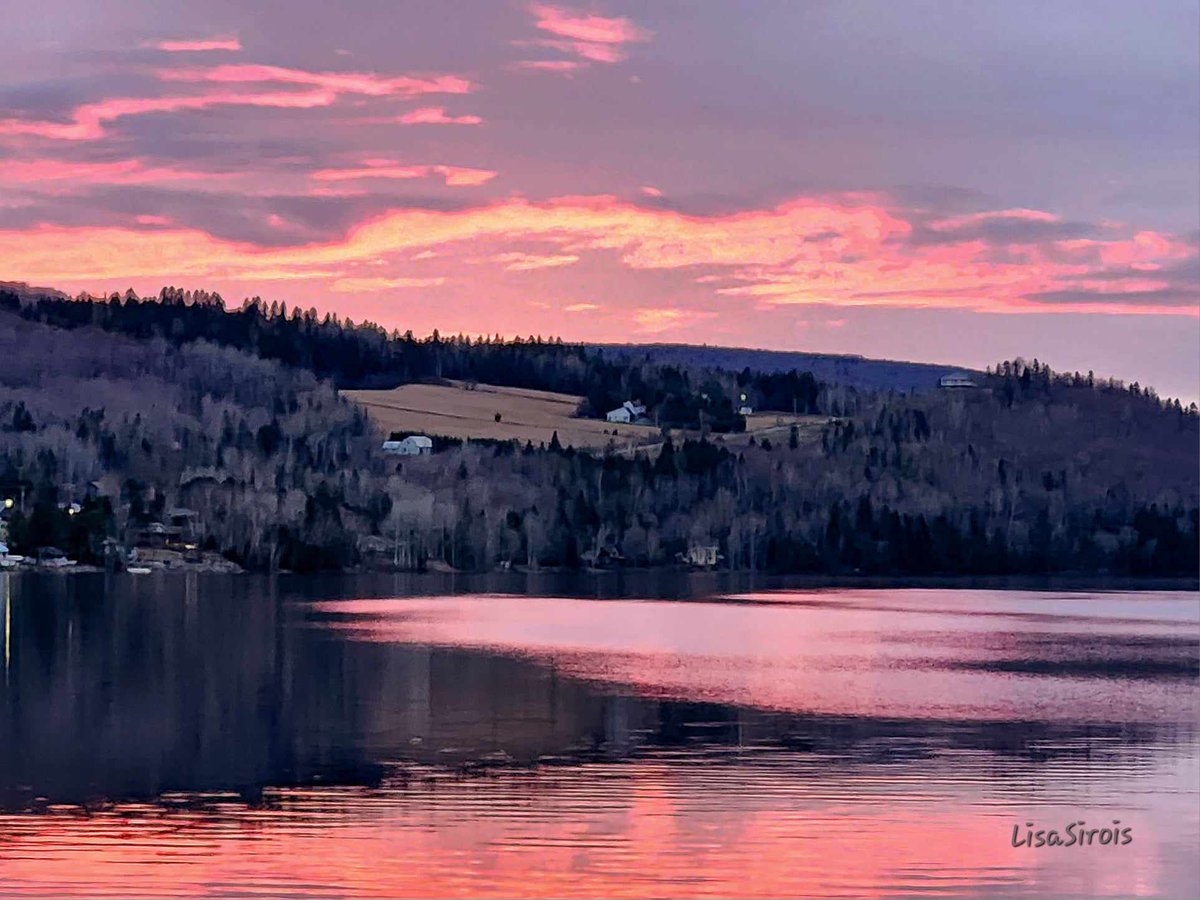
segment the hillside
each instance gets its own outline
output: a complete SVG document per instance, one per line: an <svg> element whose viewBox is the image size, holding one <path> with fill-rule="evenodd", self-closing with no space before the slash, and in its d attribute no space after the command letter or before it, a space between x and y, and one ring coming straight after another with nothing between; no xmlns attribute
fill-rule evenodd
<svg viewBox="0 0 1200 900"><path fill-rule="evenodd" d="M1057 374L1038 364L1003 362L977 390L880 393L823 385L809 373L704 372L596 359L578 346L539 341L474 343L426 341L249 306L231 313L207 300L118 300L99 304L10 304L0 315L0 478L6 496L21 498L7 515L13 550L29 553L48 543L97 561L107 540L126 547L177 506L196 512L196 544L250 567L335 568L356 565L449 565L457 568L673 565L693 551L715 552L721 566L777 572L960 574L1080 572L1197 576L1200 501L1198 414L1139 387ZM741 388L795 413L752 414L731 433L678 432L637 452L580 451L524 433L490 435L488 427L567 428L602 434L608 423L569 418L569 406L594 407L585 375L608 378L602 394L643 390L688 423L706 421L703 404ZM499 390L410 383L390 393L395 415L456 416L464 436L492 440L449 445L431 456L397 459L380 454L383 432L351 397L378 403L373 394L340 393L323 373L357 371L404 382L427 364L475 372L502 370L508 360L508 378L532 383ZM410 369L392 372L386 361L408 359ZM74 518L63 508L70 500L82 504ZM535 407L546 420L520 418Z"/></svg>
<svg viewBox="0 0 1200 900"><path fill-rule="evenodd" d="M189 509L198 514L198 546L246 565L298 565L303 558L335 565L352 558L355 528L369 532L379 498L371 492L370 467L377 438L361 411L311 375L239 352L199 342L176 348L161 340L135 341L94 330L82 334L28 322L8 313L0 313L0 493L16 501L7 521L11 550L31 555L50 545L83 562L104 563L106 537L128 550L138 542L137 534L152 523L168 521L171 509ZM66 512L70 502L82 507L76 516Z"/></svg>
<svg viewBox="0 0 1200 900"><path fill-rule="evenodd" d="M408 384L388 391L347 390L342 395L362 405L383 432L415 432L459 439L510 440L548 445L556 434L563 445L584 449L634 446L661 440L659 430L651 425L623 424L614 426L603 419L578 417L577 412L582 396L474 383L451 382L444 384Z"/></svg>
<svg viewBox="0 0 1200 900"><path fill-rule="evenodd" d="M625 453L658 451L662 443L664 430L652 424L610 423L603 418L583 417L577 411L587 402L583 396L467 382L448 382L440 384L408 384L389 390L345 390L341 394L362 406L383 433L408 432L461 440L516 441L522 444L549 445L557 435L560 445L579 449ZM727 447L745 446L751 438L787 439L790 427L796 424L809 434L827 423L828 417L753 412L745 416L745 430L736 434L714 435L712 439ZM676 441L701 437L695 422L691 428L665 429Z"/></svg>
<svg viewBox="0 0 1200 900"><path fill-rule="evenodd" d="M963 370L958 367L925 363L863 358L856 355L848 355L675 344L645 344L641 345L589 345L603 354L626 360L640 360L659 364L740 371L747 368L766 373L794 370L809 372L819 381L865 390L886 390L909 391L936 389L940 377L949 372Z"/></svg>

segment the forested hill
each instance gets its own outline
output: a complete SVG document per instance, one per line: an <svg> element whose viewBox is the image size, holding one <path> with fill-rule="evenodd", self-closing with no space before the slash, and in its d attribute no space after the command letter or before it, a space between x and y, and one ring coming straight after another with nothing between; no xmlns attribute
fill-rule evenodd
<svg viewBox="0 0 1200 900"><path fill-rule="evenodd" d="M590 346L611 358L687 367L691 366L739 371L745 369L766 373L793 370L809 372L818 381L865 390L887 390L906 391L937 389L940 376L960 369L954 366L870 358L855 355L659 343L655 344L599 344Z"/></svg>
<svg viewBox="0 0 1200 900"><path fill-rule="evenodd" d="M32 321L67 329L90 327L141 340L158 338L178 347L198 340L243 351L331 380L339 388L389 388L416 381L450 379L582 395L582 415L599 416L629 400L641 400L655 421L668 426L694 422L702 416L714 432L740 431L745 423L737 411L742 393L756 409L806 413L841 413L854 403L844 391L824 396L812 373L797 371L739 372L695 366L608 358L581 345L533 336L523 339L432 335L423 339L366 322L358 323L276 303L268 305L255 298L230 311L218 294L165 287L158 297L140 298L134 295L71 299L60 293L38 293L37 289L7 290L0 284L0 308Z"/></svg>
<svg viewBox="0 0 1200 900"><path fill-rule="evenodd" d="M1200 428L1196 411L1141 387L1053 373L1042 363L1005 362L981 378L980 389L904 393L834 390L801 373L785 378L712 371L703 377L667 366L594 360L585 348L535 340L518 343L424 340L253 305L229 313L207 295L94 302L26 298L0 298L0 490L19 501L8 514L10 550L29 553L51 544L84 561L101 561L107 545L125 547L177 507L195 512L200 546L251 568L330 568L395 562L420 567L436 562L460 569L676 565L694 550L714 549L722 567L787 573L976 574L1079 572L1196 577L1200 564ZM441 374L561 389L606 372L613 382L602 390L663 390L663 402L698 403L715 385L726 402L740 382L781 404L815 387L814 404L831 422L810 432L783 432L757 440L691 433L637 455L491 442L447 443L442 453L400 460L380 455L380 436L362 410L339 395L334 384L351 378L414 379L441 365Z"/></svg>

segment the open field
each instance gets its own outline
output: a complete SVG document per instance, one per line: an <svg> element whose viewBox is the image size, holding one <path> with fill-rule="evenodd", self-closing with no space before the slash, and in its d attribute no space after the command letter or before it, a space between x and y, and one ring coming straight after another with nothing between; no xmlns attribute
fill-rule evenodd
<svg viewBox="0 0 1200 900"><path fill-rule="evenodd" d="M556 431L563 445L592 449L604 448L611 442L619 448L660 440L660 431L652 425L611 424L606 421L573 417L581 398L566 394L479 384L469 391L459 382L450 385L409 384L390 390L347 390L342 394L364 406L378 426L385 432L403 431L450 437L529 441L535 445L549 442ZM501 413L501 422L495 422L495 413Z"/></svg>
<svg viewBox="0 0 1200 900"><path fill-rule="evenodd" d="M656 453L661 441L661 431L653 425L612 424L601 420L574 417L581 398L574 395L480 384L468 391L461 383L453 382L448 385L411 384L388 390L346 390L343 394L363 406L383 432L413 432L461 439L466 438L529 441L536 445L549 442L556 431L562 444L584 449L603 449L611 444L615 450L628 454L641 449ZM800 427L803 440L817 436L828 418L769 412L749 415L745 434L713 435L713 439L734 450L747 444L751 436L777 443L788 440L792 424ZM696 432L671 430L673 440L697 436ZM495 413L501 413L500 423L495 421Z"/></svg>

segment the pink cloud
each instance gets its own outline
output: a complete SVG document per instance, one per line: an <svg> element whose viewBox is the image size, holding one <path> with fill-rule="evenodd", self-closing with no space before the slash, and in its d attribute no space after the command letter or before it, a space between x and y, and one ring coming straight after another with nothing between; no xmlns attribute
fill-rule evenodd
<svg viewBox="0 0 1200 900"><path fill-rule="evenodd" d="M652 186L647 185L640 188L641 193L647 196L655 198L659 198L663 196L663 192L659 189Z"/></svg>
<svg viewBox="0 0 1200 900"><path fill-rule="evenodd" d="M203 109L220 105L242 105L285 108L311 108L331 105L337 97L334 92L322 89L302 92L247 92L225 91L198 95L159 97L123 97L106 99L74 108L68 122L61 122L12 118L0 119L0 134L33 136L63 140L94 140L105 136L105 124L125 116Z"/></svg>
<svg viewBox="0 0 1200 900"><path fill-rule="evenodd" d="M1112 228L1074 252L1053 240L1030 246L1020 261L998 261L981 241L926 245L910 241L915 226L890 198L881 195L845 194L800 197L776 206L702 217L626 202L611 196L562 197L540 203L514 197L460 210L397 209L360 224L335 240L281 247L238 244L182 227L154 229L45 227L0 233L0 254L11 277L36 283L128 285L135 277L178 282L185 277L252 281L265 272L310 281L317 291L331 272L338 279L357 278L357 268L371 264L374 279L406 279L412 255L435 249L448 265L467 265L482 253L505 266L494 278L533 268L545 269L536 290L549 292L547 297L522 295L522 302L559 298L568 282L553 282L556 270L582 262L606 266L601 282L628 284L645 272L656 272L643 293L622 287L619 294L634 325L647 333L680 329L713 314L686 306L678 297L703 297L742 312L806 306L949 309L1017 313L1092 312L1200 317L1200 309L1183 282L1169 278L1170 264L1185 263L1196 254L1195 242L1166 233ZM413 177L442 174L436 166L401 167L376 158L351 170L333 170L324 178ZM1135 261L1140 267L1128 281L1113 282L1096 269L1096 257ZM551 245L551 252L529 253L530 241ZM653 302L666 289L675 291L670 303ZM342 282L344 293L363 282Z"/></svg>
<svg viewBox="0 0 1200 900"><path fill-rule="evenodd" d="M633 318L637 331L647 334L656 334L678 328L705 319L714 317L716 313L691 309L642 307L634 311Z"/></svg>
<svg viewBox="0 0 1200 900"><path fill-rule="evenodd" d="M619 45L550 39L522 42L522 45L543 47L578 56L581 60L592 62L614 63L622 61L625 57L625 53Z"/></svg>
<svg viewBox="0 0 1200 900"><path fill-rule="evenodd" d="M369 292L405 288L435 287L444 284L447 279L443 276L431 277L347 277L334 280L329 286L332 291L340 293L348 293Z"/></svg>
<svg viewBox="0 0 1200 900"><path fill-rule="evenodd" d="M476 115L465 115L455 116L448 114L444 107L421 107L399 116L396 121L405 125L428 124L480 125L484 120Z"/></svg>
<svg viewBox="0 0 1200 900"><path fill-rule="evenodd" d="M561 37L592 43L604 43L617 44L649 40L652 34L626 18L574 13L566 8L547 4L534 3L529 10L535 17L535 27Z"/></svg>
<svg viewBox="0 0 1200 900"><path fill-rule="evenodd" d="M563 74L569 74L585 67L586 63L575 60L522 60L515 64L517 68L538 71L545 71Z"/></svg>
<svg viewBox="0 0 1200 900"><path fill-rule="evenodd" d="M532 254L521 252L510 252L498 254L489 258L489 261L503 264L506 271L527 271L550 268L556 268L572 265L579 261L579 256L571 254L548 255Z"/></svg>
<svg viewBox="0 0 1200 900"><path fill-rule="evenodd" d="M114 97L83 104L72 110L67 121L27 119L11 117L0 119L0 135L30 136L62 140L95 140L105 136L107 123L126 116L205 109L222 105L242 105L296 109L331 106L342 95L415 97L424 94L463 94L473 89L470 81L457 75L389 76L358 72L318 72L276 66L231 64L208 67L157 70L155 74L162 82L222 85L219 89L193 94L141 97ZM257 86L269 84L287 86L294 89L262 89Z"/></svg>
<svg viewBox="0 0 1200 900"><path fill-rule="evenodd" d="M32 159L28 160L0 160L0 183L20 184L36 189L45 189L47 181L53 184L64 182L123 184L137 184L221 177L214 174L162 166L148 166L138 159L129 159L104 162L71 161L51 159Z"/></svg>
<svg viewBox="0 0 1200 900"><path fill-rule="evenodd" d="M498 173L494 171L474 168L440 165L432 166L432 171L443 176L448 186L476 186L481 185L493 179Z"/></svg>
<svg viewBox="0 0 1200 900"><path fill-rule="evenodd" d="M555 37L514 41L514 45L545 47L577 58L573 68L547 65L537 65L537 61L528 61L518 64L523 68L562 72L568 72L592 62L613 63L623 60L626 54L623 46L630 43L648 41L652 34L627 18L578 13L562 7L549 4L535 3L528 8L535 19L535 27Z"/></svg>
<svg viewBox="0 0 1200 900"><path fill-rule="evenodd" d="M395 179L402 180L429 177L436 175L442 176L447 186L479 186L494 178L499 173L489 170L443 165L405 165L386 159L373 158L363 161L361 165L342 168L324 168L310 174L314 180L332 182L373 178Z"/></svg>
<svg viewBox="0 0 1200 900"><path fill-rule="evenodd" d="M213 36L213 37L194 39L167 39L155 42L146 42L141 46L169 52L239 51L243 48L237 36Z"/></svg>
<svg viewBox="0 0 1200 900"><path fill-rule="evenodd" d="M410 97L425 94L465 94L473 89L469 80L457 75L402 76L384 76L373 73L314 71L270 65L244 64L227 64L210 67L160 70L157 74L163 81L200 82L234 84L276 83L316 87L338 94L355 94L367 96L397 96Z"/></svg>

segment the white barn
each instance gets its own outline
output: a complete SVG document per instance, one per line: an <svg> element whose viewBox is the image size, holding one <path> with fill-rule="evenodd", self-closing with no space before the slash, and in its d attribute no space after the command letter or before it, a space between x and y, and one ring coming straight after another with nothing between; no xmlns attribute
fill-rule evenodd
<svg viewBox="0 0 1200 900"><path fill-rule="evenodd" d="M607 421L611 423L627 423L635 422L645 416L646 410L644 405L635 401L627 401L620 407L609 411L606 415Z"/></svg>
<svg viewBox="0 0 1200 900"><path fill-rule="evenodd" d="M422 435L411 435L399 440L389 440L384 442L382 446L383 452L390 455L409 456L428 455L432 453L432 441L429 437Z"/></svg>

